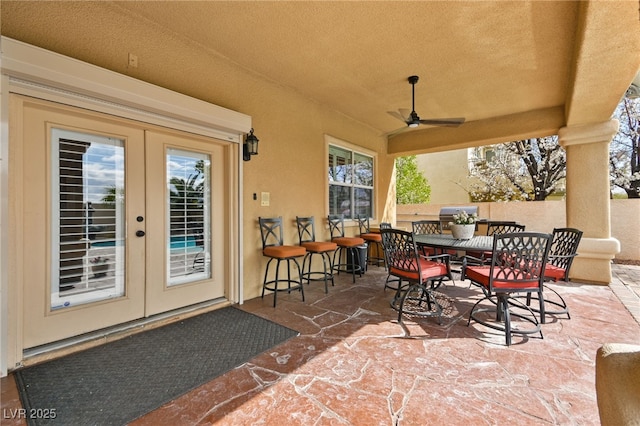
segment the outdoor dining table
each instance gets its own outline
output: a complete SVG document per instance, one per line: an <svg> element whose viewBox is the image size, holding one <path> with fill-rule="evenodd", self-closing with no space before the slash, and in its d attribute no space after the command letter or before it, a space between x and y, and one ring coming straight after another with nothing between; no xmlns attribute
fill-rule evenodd
<svg viewBox="0 0 640 426"><path fill-rule="evenodd" d="M460 240L455 238L449 234L415 234L414 239L415 243L420 246L426 246L442 250L472 251L477 252L491 252L493 249L493 236L475 236L467 240Z"/></svg>

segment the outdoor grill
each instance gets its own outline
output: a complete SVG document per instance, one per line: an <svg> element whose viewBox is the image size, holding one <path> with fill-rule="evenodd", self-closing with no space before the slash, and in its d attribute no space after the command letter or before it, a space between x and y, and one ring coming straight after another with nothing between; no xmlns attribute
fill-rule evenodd
<svg viewBox="0 0 640 426"><path fill-rule="evenodd" d="M461 207L445 207L441 208L439 215L439 219L443 230L450 230L449 223L453 221L453 215L465 210L468 215L477 214L478 210L478 206L463 206Z"/></svg>

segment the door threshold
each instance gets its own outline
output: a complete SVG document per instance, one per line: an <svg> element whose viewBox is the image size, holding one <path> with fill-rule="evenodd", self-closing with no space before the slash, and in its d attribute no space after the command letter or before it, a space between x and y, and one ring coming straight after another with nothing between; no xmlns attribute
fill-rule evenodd
<svg viewBox="0 0 640 426"><path fill-rule="evenodd" d="M226 299L222 298L208 301L132 321L62 340L23 350L23 361L12 370L37 364L124 338L134 334L162 326L211 311L233 305Z"/></svg>

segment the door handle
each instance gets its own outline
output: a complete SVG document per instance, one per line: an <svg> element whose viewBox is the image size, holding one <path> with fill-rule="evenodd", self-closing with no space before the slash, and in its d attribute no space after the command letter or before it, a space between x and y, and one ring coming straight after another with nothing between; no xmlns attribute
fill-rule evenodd
<svg viewBox="0 0 640 426"><path fill-rule="evenodd" d="M137 230L139 231L136 231L136 235L137 237L141 237L145 236L145 232L141 230Z"/></svg>

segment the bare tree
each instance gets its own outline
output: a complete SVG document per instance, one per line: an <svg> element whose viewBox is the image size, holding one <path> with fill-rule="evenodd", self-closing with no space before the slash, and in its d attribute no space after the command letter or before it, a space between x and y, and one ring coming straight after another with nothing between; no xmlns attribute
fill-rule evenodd
<svg viewBox="0 0 640 426"><path fill-rule="evenodd" d="M625 97L618 106L615 113L615 117L619 120L620 124L618 132L614 137L611 143L610 150L610 178L612 190L617 187L625 191L629 198L640 198L640 137L639 133L640 109L640 99L630 99Z"/></svg>
<svg viewBox="0 0 640 426"><path fill-rule="evenodd" d="M545 200L550 194L560 189L566 175L566 157L564 149L558 144L557 136L520 140L478 149L470 169L471 187L470 193L474 201L512 201L516 200L535 201Z"/></svg>

